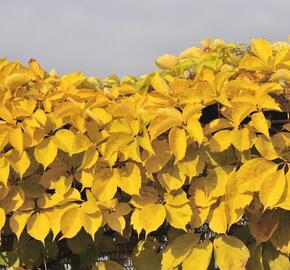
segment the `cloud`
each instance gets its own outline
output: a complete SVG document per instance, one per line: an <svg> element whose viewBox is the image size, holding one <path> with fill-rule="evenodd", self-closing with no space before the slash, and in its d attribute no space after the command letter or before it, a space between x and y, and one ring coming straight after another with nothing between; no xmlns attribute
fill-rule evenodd
<svg viewBox="0 0 290 270"><path fill-rule="evenodd" d="M199 41L209 36L222 38L227 41L246 42L253 37L268 37L271 41L280 40L286 40L289 33L287 27L290 23L290 18L287 13L290 7L289 0L264 1L254 0L235 1L229 0L143 0L108 0L104 1L84 0L40 1L34 0L26 1L17 0L13 1L1 1L0 30L1 39L0 46L0 56L6 56L12 60L18 59L25 63L31 58L36 58L48 70L54 68L61 74L76 71L83 71L88 75L95 75L104 77L114 72L120 75L134 74L139 75L155 69L154 59L164 53L178 53L190 46L197 45Z"/></svg>

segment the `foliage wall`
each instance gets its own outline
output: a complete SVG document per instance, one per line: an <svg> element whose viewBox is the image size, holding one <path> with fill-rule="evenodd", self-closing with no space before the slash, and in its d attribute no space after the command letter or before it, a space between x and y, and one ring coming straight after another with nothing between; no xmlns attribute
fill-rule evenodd
<svg viewBox="0 0 290 270"><path fill-rule="evenodd" d="M132 244L130 256L136 270L205 269L243 269L266 270L289 269L290 237L290 125L289 121L290 69L290 44L283 42L271 43L264 39L253 39L249 45L207 39L198 47L189 48L177 56L166 54L155 60L159 70L138 77L130 76L119 79L115 74L103 80L96 77L87 77L82 73L74 73L58 76L55 71L47 72L34 60L30 60L27 68L18 62L0 61L0 195L1 263L15 269L50 268L49 263L70 256L77 256L80 269L123 269L109 256L110 261L95 265L96 260L119 244Z"/></svg>

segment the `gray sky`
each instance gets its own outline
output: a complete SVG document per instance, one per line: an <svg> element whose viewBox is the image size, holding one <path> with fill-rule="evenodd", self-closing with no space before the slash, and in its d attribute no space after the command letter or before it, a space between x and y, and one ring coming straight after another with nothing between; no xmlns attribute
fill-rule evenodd
<svg viewBox="0 0 290 270"><path fill-rule="evenodd" d="M61 74L77 71L82 71L89 76L95 75L103 78L113 73L123 76L130 74L140 75L156 69L154 62L155 58L165 53L177 54L187 48L198 44L198 42L209 36L213 38L221 38L229 42L248 42L251 37L266 37L272 41L282 40L287 41L287 37L290 32L290 0L139 0L21 0L0 0L0 57L6 56L11 60L18 60L26 64L31 57L37 59L46 70L56 69Z"/></svg>

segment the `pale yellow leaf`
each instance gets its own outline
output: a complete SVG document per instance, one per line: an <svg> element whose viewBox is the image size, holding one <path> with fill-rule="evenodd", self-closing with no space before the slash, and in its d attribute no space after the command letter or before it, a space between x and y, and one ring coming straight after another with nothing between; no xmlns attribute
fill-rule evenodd
<svg viewBox="0 0 290 270"><path fill-rule="evenodd" d="M170 54L165 54L157 58L155 62L158 67L164 69L168 69L172 68L172 67L176 62L176 57L174 55Z"/></svg>

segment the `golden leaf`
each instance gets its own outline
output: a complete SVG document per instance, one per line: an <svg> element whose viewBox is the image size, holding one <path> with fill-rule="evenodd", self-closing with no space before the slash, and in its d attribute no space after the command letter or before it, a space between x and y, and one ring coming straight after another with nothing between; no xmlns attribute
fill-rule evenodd
<svg viewBox="0 0 290 270"><path fill-rule="evenodd" d="M247 262L250 256L249 251L242 241L232 236L218 236L214 241L213 245L214 247L214 255L215 261L220 270L244 269L245 270Z"/></svg>

